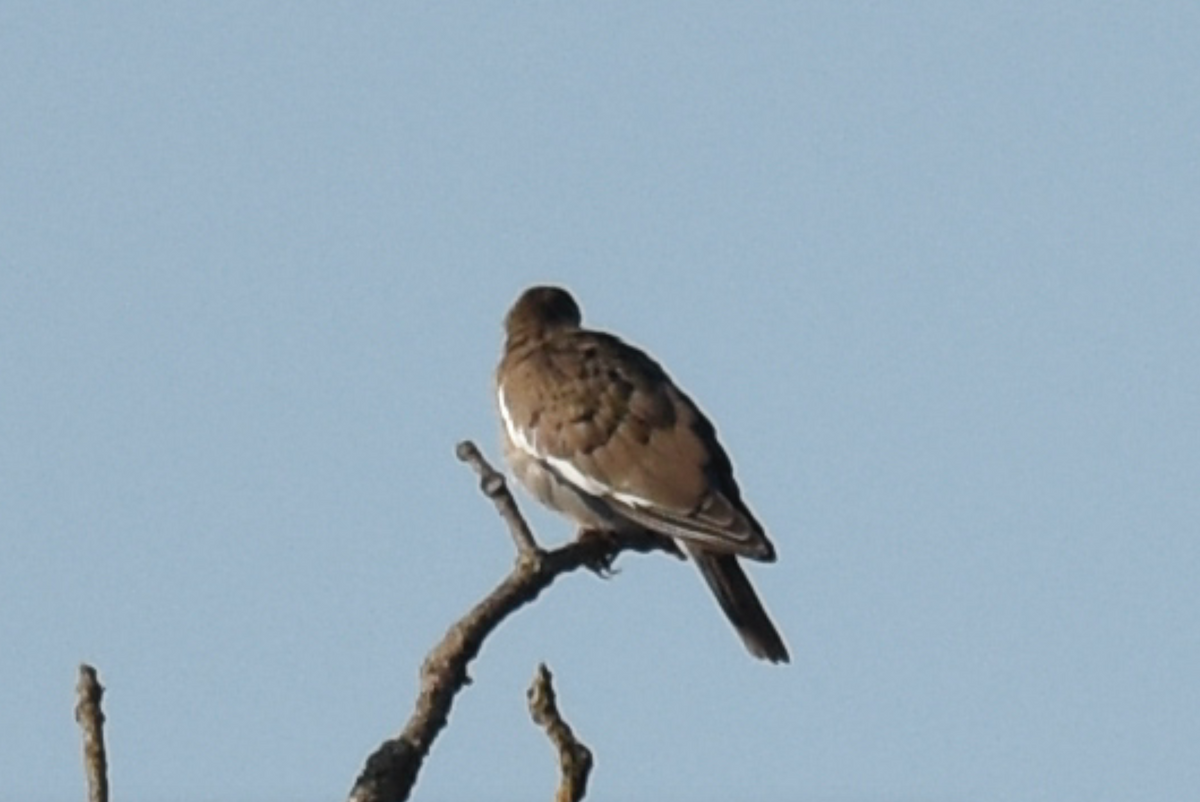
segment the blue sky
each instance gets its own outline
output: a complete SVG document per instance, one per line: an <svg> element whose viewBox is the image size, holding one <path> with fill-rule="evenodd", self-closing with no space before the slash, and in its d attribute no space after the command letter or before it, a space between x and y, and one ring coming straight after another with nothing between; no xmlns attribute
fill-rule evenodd
<svg viewBox="0 0 1200 802"><path fill-rule="evenodd" d="M1193 3L455 4L9 3L0 10L0 712L0 781L12 799L75 800L83 788L71 694L79 661L95 662L106 685L114 790L121 799L326 799L344 796L367 753L407 719L423 653L510 568L509 537L452 449L464 437L499 455L490 384L505 309L526 285L550 280L573 289L589 321L649 348L717 421L750 503L770 530L781 560L752 574L794 654L789 667L751 661L690 567L659 556L625 559L615 580L572 575L489 641L416 790L422 800L549 798L555 779L552 751L524 711L524 690L542 659L554 669L564 711L598 757L590 799L1018 800L1189 799L1200 793L1200 417L1200 7ZM523 502L544 541L561 542L570 527Z"/></svg>

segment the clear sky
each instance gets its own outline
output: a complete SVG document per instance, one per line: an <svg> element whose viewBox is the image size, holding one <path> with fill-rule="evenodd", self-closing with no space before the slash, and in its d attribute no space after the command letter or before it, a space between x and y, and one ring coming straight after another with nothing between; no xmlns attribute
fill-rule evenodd
<svg viewBox="0 0 1200 802"><path fill-rule="evenodd" d="M94 661L106 685L114 789L121 800L340 800L371 750L408 718L424 652L511 567L509 536L452 449L464 437L498 455L491 383L505 308L531 282L557 281L577 293L588 321L649 348L717 421L749 501L770 531L781 559L752 573L794 656L785 668L749 659L691 567L662 556L626 558L615 580L572 575L490 640L417 786L418 800L549 799L556 775L551 749L525 713L524 691L539 660L551 664L568 718L597 754L592 800L1185 800L1200 795L1200 3L1169 3L74 3L8 1L0 16L0 796L37 802L81 799L83 785L72 693L78 662ZM547 543L570 536L566 522L530 511Z"/></svg>

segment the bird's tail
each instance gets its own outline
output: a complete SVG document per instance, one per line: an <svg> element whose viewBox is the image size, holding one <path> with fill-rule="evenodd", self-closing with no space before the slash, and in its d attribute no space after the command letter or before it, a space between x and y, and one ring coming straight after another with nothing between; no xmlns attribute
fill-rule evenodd
<svg viewBox="0 0 1200 802"><path fill-rule="evenodd" d="M770 619L748 578L735 556L702 550L682 541L683 546L695 562L724 612L739 634L752 655L774 663L789 662L789 655L783 640Z"/></svg>

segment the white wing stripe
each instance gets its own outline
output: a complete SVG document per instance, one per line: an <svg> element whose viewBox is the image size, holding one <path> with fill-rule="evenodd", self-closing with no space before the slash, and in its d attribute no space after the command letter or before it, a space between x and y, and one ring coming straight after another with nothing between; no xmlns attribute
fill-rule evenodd
<svg viewBox="0 0 1200 802"><path fill-rule="evenodd" d="M499 410L509 439L520 449L536 459L543 459L533 445L526 437L523 431L516 426L508 410L505 400L503 388L499 387L497 393Z"/></svg>
<svg viewBox="0 0 1200 802"><path fill-rule="evenodd" d="M547 464L563 479L577 488L588 494L599 497L605 497L614 495L612 488L584 474L572 463L568 460L552 457L542 457L543 461Z"/></svg>

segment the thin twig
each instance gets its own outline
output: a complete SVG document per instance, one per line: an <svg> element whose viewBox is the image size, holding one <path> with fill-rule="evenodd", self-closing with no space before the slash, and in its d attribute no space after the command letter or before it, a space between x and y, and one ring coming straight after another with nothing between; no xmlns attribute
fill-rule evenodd
<svg viewBox="0 0 1200 802"><path fill-rule="evenodd" d="M539 664L535 677L527 693L530 712L535 723L543 727L559 756L560 780L555 800L559 802L580 802L586 794L588 780L593 764L593 756L588 747L579 741L558 710L551 674L545 664Z"/></svg>
<svg viewBox="0 0 1200 802"><path fill-rule="evenodd" d="M103 731L105 717L101 708L101 702L104 691L94 667L81 663L76 691L77 699L75 718L82 728L84 764L88 787L88 802L108 802L109 792L107 773L107 759Z"/></svg>
<svg viewBox="0 0 1200 802"><path fill-rule="evenodd" d="M507 489L504 476L490 465L472 441L461 441L456 448L456 457L471 466L480 477L480 488L485 495L492 500L508 527L520 556L529 556L540 551L534 535L519 510L512 495Z"/></svg>
<svg viewBox="0 0 1200 802"><path fill-rule="evenodd" d="M348 802L401 802L408 798L422 764L439 732L446 726L455 695L470 681L466 667L478 654L486 637L508 616L535 599L560 576L584 567L599 571L607 570L619 553L630 550L644 552L662 550L679 555L670 541L652 533L606 534L602 537L581 537L561 547L547 551L540 548L511 495L503 476L490 466L474 444L466 440L455 449L458 456L480 474L482 488L507 523L519 555L511 572L480 602L450 628L425 659L420 672L420 691L414 710L400 735L388 740L369 756L349 795Z"/></svg>

